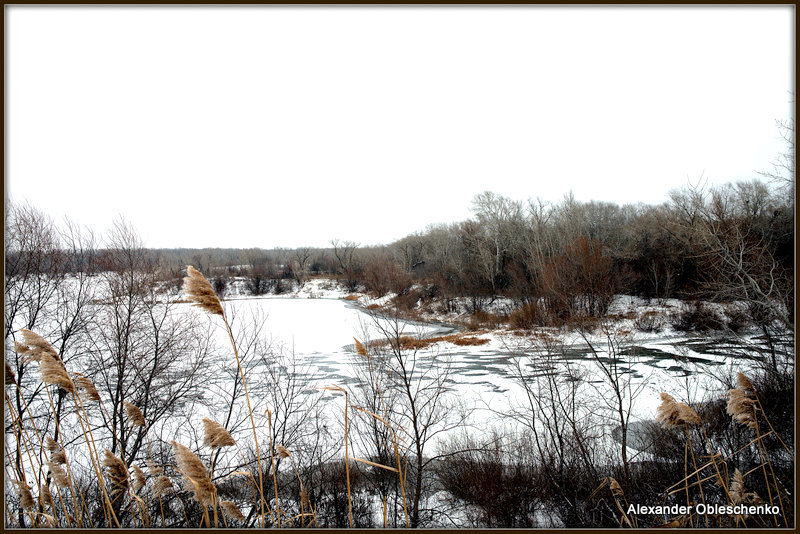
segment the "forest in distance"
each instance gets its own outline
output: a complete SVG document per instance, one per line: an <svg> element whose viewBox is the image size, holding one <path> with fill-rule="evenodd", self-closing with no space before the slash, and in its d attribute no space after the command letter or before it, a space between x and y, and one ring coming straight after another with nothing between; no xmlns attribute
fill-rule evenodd
<svg viewBox="0 0 800 534"><path fill-rule="evenodd" d="M103 236L70 221L58 223L32 205L7 204L5 251L5 527L655 527L792 527L794 523L794 161L786 172L714 187L686 185L660 205L579 202L570 194L558 203L514 200L488 191L474 196L469 220L433 226L386 245L371 246L335 239L328 248L262 249L150 249L130 224L120 220ZM338 386L311 387L293 353L268 344L263 320L235 308L236 299L287 295L320 280L365 307L381 336L353 341L353 381ZM451 323L460 333L440 339L469 347L477 335L505 331L520 343L508 356L521 403L490 436L469 433L468 415L456 415L449 391L455 372L446 354L403 328L404 321ZM663 392L651 425L630 419L641 386L626 369L634 334L667 331L729 347L708 394L678 398ZM675 313L650 311L623 318L614 305L620 294L658 305L678 301ZM573 360L568 333L579 335L592 376ZM646 514L629 505L677 505ZM334 395L338 409L333 416L322 398ZM605 409L592 405L591 392L606 399Z"/></svg>

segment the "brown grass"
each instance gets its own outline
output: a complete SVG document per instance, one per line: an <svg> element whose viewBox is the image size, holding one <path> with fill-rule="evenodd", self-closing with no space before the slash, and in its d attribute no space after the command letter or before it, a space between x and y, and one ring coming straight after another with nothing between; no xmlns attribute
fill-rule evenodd
<svg viewBox="0 0 800 534"><path fill-rule="evenodd" d="M462 333L421 339L410 336L400 336L398 340L383 340L372 342L369 345L378 347L385 346L395 346L399 340L400 349L407 350L417 350L424 349L436 343L447 342L460 346L476 346L483 345L489 342L489 339L476 337L472 335Z"/></svg>
<svg viewBox="0 0 800 534"><path fill-rule="evenodd" d="M43 337L27 329L20 329L19 331L23 339L23 343L15 342L17 352L25 356L25 361L39 361L43 354L47 354L59 360L57 352Z"/></svg>
<svg viewBox="0 0 800 534"><path fill-rule="evenodd" d="M69 486L69 477L67 473L60 463L57 463L53 461L50 461L45 463L53 479L58 487L64 488Z"/></svg>
<svg viewBox="0 0 800 534"><path fill-rule="evenodd" d="M658 407L657 410L656 420L661 423L667 428L671 428L681 426L679 405L673 397L666 393L660 393L661 403Z"/></svg>
<svg viewBox="0 0 800 534"><path fill-rule="evenodd" d="M754 387L752 383L748 377L741 372L737 372L737 382L739 389L750 392L754 392Z"/></svg>
<svg viewBox="0 0 800 534"><path fill-rule="evenodd" d="M12 369L8 362L4 362L5 364L5 385L12 385L16 384L16 379L15 374Z"/></svg>
<svg viewBox="0 0 800 534"><path fill-rule="evenodd" d="M171 480L165 475L162 475L157 478L152 487L151 493L155 496L159 497L165 494L174 490Z"/></svg>
<svg viewBox="0 0 800 534"><path fill-rule="evenodd" d="M134 491L138 492L142 488L146 485L146 479L145 474L142 470L138 465L132 465L133 477L133 485Z"/></svg>
<svg viewBox="0 0 800 534"><path fill-rule="evenodd" d="M202 421L204 429L204 436L203 440L204 444L214 449L237 445L234 439L230 434L221 424L208 418L203 418Z"/></svg>
<svg viewBox="0 0 800 534"><path fill-rule="evenodd" d="M103 465L106 469L112 484L111 491L111 495L115 496L121 493L127 493L129 486L129 478L127 470L123 461L112 453L106 448L104 454Z"/></svg>
<svg viewBox="0 0 800 534"><path fill-rule="evenodd" d="M354 338L355 346L357 354L358 354L362 356L368 356L367 350L363 343L361 343L358 339Z"/></svg>
<svg viewBox="0 0 800 534"><path fill-rule="evenodd" d="M351 301L358 301L361 295L354 294L350 294L343 297L342 296L342 300Z"/></svg>
<svg viewBox="0 0 800 534"><path fill-rule="evenodd" d="M128 418L129 422L134 426L145 426L145 421L144 416L139 408L133 404L128 402L123 402L124 408Z"/></svg>
<svg viewBox="0 0 800 534"><path fill-rule="evenodd" d="M35 501L31 492L31 487L23 482L16 480L11 480L15 485L17 489L18 494L20 498L21 505L26 509L31 510L35 508Z"/></svg>
<svg viewBox="0 0 800 534"><path fill-rule="evenodd" d="M194 493L193 498L205 506L213 505L216 489L210 478L202 461L189 449L183 445L176 442L172 441L173 450L178 468L187 480L186 488Z"/></svg>
<svg viewBox="0 0 800 534"><path fill-rule="evenodd" d="M264 526L265 511L266 505L263 490L263 471L261 465L261 456L255 421L245 376L241 363L231 327L226 317L220 302L208 280L198 271L191 266L187 266L188 276L184 278L184 291L193 302L209 313L221 316L233 349L238 370L241 378L253 434L259 478L258 488L260 496L260 504L261 512L259 516L262 528ZM205 519L208 527L209 522L206 514ZM214 509L216 523L216 505ZM276 510L278 508L276 494Z"/></svg>
<svg viewBox="0 0 800 534"><path fill-rule="evenodd" d="M74 373L75 377L76 377L74 381L77 388L83 391L82 396L84 400L98 402L102 400L93 382L79 373Z"/></svg>
<svg viewBox="0 0 800 534"><path fill-rule="evenodd" d="M245 522L246 518L235 503L231 501L224 500L219 502L220 504L224 515L231 519L242 522Z"/></svg>
<svg viewBox="0 0 800 534"><path fill-rule="evenodd" d="M278 453L279 457L283 459L288 458L292 455L291 454L286 448L279 444L276 444L276 449Z"/></svg>
<svg viewBox="0 0 800 534"><path fill-rule="evenodd" d="M71 393L75 392L75 386L60 359L49 354L43 354L40 360L40 373L42 382L59 386L66 391Z"/></svg>
<svg viewBox="0 0 800 534"><path fill-rule="evenodd" d="M189 301L209 313L222 316L224 313L219 299L214 291L213 287L203 275L192 266L187 266L187 270L188 276L184 278L184 282L183 289Z"/></svg>
<svg viewBox="0 0 800 534"><path fill-rule="evenodd" d="M755 420L755 414L754 409L755 403L755 399L748 397L745 391L738 389L731 389L729 392L729 399L727 403L727 413L732 416L733 420L752 429L757 429L757 424Z"/></svg>

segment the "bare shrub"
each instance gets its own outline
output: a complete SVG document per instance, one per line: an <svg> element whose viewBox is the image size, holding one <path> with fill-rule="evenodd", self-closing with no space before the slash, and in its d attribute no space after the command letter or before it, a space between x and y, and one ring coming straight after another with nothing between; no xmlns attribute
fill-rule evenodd
<svg viewBox="0 0 800 534"><path fill-rule="evenodd" d="M633 323L635 328L641 332L650 333L658 333L662 331L664 326L664 320L661 314L655 311L646 311L637 316Z"/></svg>
<svg viewBox="0 0 800 534"><path fill-rule="evenodd" d="M469 438L451 441L443 451L444 458L437 463L435 470L439 482L448 493L456 506L469 505L467 512L470 526L484 528L528 528L540 526L536 514L544 505L535 465L527 456L527 448L522 456L522 441L510 440L502 443L496 435L489 443L478 443ZM519 449L513 447L516 442Z"/></svg>
<svg viewBox="0 0 800 534"><path fill-rule="evenodd" d="M512 311L509 317L509 323L512 328L525 329L530 329L539 326L548 326L552 324L552 319L543 302L538 301L526 303Z"/></svg>
<svg viewBox="0 0 800 534"><path fill-rule="evenodd" d="M687 332L691 331L706 332L717 330L721 330L725 328L725 321L713 307L706 303L701 301L695 301L687 303L683 303L679 311L670 317L670 322L676 330Z"/></svg>

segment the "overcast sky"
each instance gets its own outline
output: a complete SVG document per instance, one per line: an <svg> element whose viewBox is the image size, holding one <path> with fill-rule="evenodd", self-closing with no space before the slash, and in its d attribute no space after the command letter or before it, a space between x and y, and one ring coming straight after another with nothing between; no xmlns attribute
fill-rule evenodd
<svg viewBox="0 0 800 534"><path fill-rule="evenodd" d="M763 8L586 8L504 7L500 8L72 7L6 6L6 194L14 202L28 201L57 218L65 216L102 231L120 214L134 224L148 247L226 247L325 246L334 238L367 244L388 243L433 223L467 219L472 196L487 189L520 200L539 197L556 202L571 189L578 200L661 203L670 190L705 177L711 184L748 179L767 169L783 147L775 121L794 117L794 6Z"/></svg>

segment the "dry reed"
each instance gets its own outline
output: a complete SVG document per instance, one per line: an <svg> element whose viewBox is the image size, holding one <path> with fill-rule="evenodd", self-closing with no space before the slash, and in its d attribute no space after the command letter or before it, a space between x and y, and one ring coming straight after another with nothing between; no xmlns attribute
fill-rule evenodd
<svg viewBox="0 0 800 534"><path fill-rule="evenodd" d="M79 373L75 373L75 378L74 382L77 388L82 391L82 398L87 401L97 402L101 401L101 397L92 381Z"/></svg>
<svg viewBox="0 0 800 534"><path fill-rule="evenodd" d="M123 402L124 408L129 421L133 426L145 426L145 421L144 416L139 408L133 404L128 402Z"/></svg>
<svg viewBox="0 0 800 534"><path fill-rule="evenodd" d="M755 418L755 400L747 395L745 391L738 389L730 389L729 396L726 409L728 414L732 416L733 420L752 429L756 429L757 425Z"/></svg>
<svg viewBox="0 0 800 534"><path fill-rule="evenodd" d="M688 425L698 425L702 422L697 412L685 403L678 403L679 420Z"/></svg>
<svg viewBox="0 0 800 534"><path fill-rule="evenodd" d="M151 491L152 495L156 497L160 497L165 494L174 490L171 480L165 475L160 475L155 481L152 486Z"/></svg>
<svg viewBox="0 0 800 534"><path fill-rule="evenodd" d="M148 474L155 477L158 476L163 475L164 472L163 467L157 465L152 459L148 459L146 463L148 468Z"/></svg>
<svg viewBox="0 0 800 534"><path fill-rule="evenodd" d="M45 436L45 446L49 453L49 458L50 462L57 464L66 464L67 461L65 453L60 445L54 440L49 436Z"/></svg>
<svg viewBox="0 0 800 534"><path fill-rule="evenodd" d="M16 351L21 354L24 361L39 361L41 378L44 383L55 384L71 394L76 406L78 420L89 451L96 478L101 489L104 500L104 513L107 519L112 519L118 528L121 526L116 516L104 482L99 456L95 447L91 427L84 425L84 416L88 426L88 416L80 398L64 364L53 347L44 338L29 330L21 329L20 332L24 342L15 342ZM50 392L45 388L52 412L56 417L56 411L53 405Z"/></svg>
<svg viewBox="0 0 800 534"><path fill-rule="evenodd" d="M734 504L742 504L747 497L746 491L745 493L743 476L740 470L736 468L730 484L730 494Z"/></svg>
<svg viewBox="0 0 800 534"><path fill-rule="evenodd" d="M693 425L700 424L701 420L696 411L686 404L675 400L674 398L666 393L660 393L661 403L658 407L656 417L657 421L661 422L665 428L671 428L680 427L684 425Z"/></svg>
<svg viewBox="0 0 800 534"><path fill-rule="evenodd" d="M47 466L50 473L57 486L61 488L69 487L70 483L68 474L61 464L51 461L50 461L45 464Z"/></svg>
<svg viewBox="0 0 800 534"><path fill-rule="evenodd" d="M16 480L11 480L11 482L15 484L20 500L22 507L28 510L33 510L35 507L35 501L31 492L31 487L23 482Z"/></svg>
<svg viewBox="0 0 800 534"><path fill-rule="evenodd" d="M213 449L230 446L235 446L236 444L235 440L225 428L219 423L208 418L203 418L202 420L204 431L203 443Z"/></svg>
<svg viewBox="0 0 800 534"><path fill-rule="evenodd" d="M233 501L224 500L219 502L222 509L224 515L231 519L242 522L247 520L238 507Z"/></svg>
<svg viewBox="0 0 800 534"><path fill-rule="evenodd" d="M30 330L24 329L19 330L24 342L15 342L16 351L25 357L23 361L39 361L44 354L58 358L57 352L50 343L46 341L43 337Z"/></svg>
<svg viewBox="0 0 800 534"><path fill-rule="evenodd" d="M105 448L104 453L103 465L106 469L112 484L111 496L127 493L130 485L128 473L125 464L120 458L116 456Z"/></svg>
<svg viewBox="0 0 800 534"><path fill-rule="evenodd" d="M137 492L146 485L146 478L145 474L142 470L138 465L132 465L131 469L133 473L133 487L135 492Z"/></svg>
<svg viewBox="0 0 800 534"><path fill-rule="evenodd" d="M8 362L4 362L5 364L5 385L12 385L16 384L16 376Z"/></svg>
<svg viewBox="0 0 800 534"><path fill-rule="evenodd" d="M263 493L263 473L261 465L261 457L255 421L246 381L231 327L226 318L220 301L207 279L192 266L187 266L187 272L188 276L184 278L183 290L190 301L212 315L221 315L232 346L244 392L253 434L259 477L258 489L260 496L261 511L259 515L262 528L265 524L264 520L266 503Z"/></svg>
<svg viewBox="0 0 800 534"><path fill-rule="evenodd" d="M355 338L353 338L355 342L356 353L362 356L368 356L368 354L365 345Z"/></svg>
<svg viewBox="0 0 800 534"><path fill-rule="evenodd" d="M209 313L217 315L225 316L219 299L214 291L213 287L203 275L192 266L187 266L187 270L188 276L184 278L184 291L189 301Z"/></svg>
<svg viewBox="0 0 800 534"><path fill-rule="evenodd" d="M70 377L63 363L58 356L45 353L41 355L39 369L42 382L55 385L70 393L75 393L75 386Z"/></svg>
<svg viewBox="0 0 800 534"><path fill-rule="evenodd" d="M188 481L187 489L194 491L193 498L203 505L213 505L216 489L209 476L204 464L191 450L173 440L172 443L174 454L178 468Z"/></svg>
<svg viewBox="0 0 800 534"><path fill-rule="evenodd" d="M48 506L52 508L54 507L54 502L52 494L47 484L39 484L39 501L41 509L43 509Z"/></svg>
<svg viewBox="0 0 800 534"><path fill-rule="evenodd" d="M754 391L754 387L752 383L748 377L741 372L737 372L737 383L740 389L746 391L753 392Z"/></svg>

